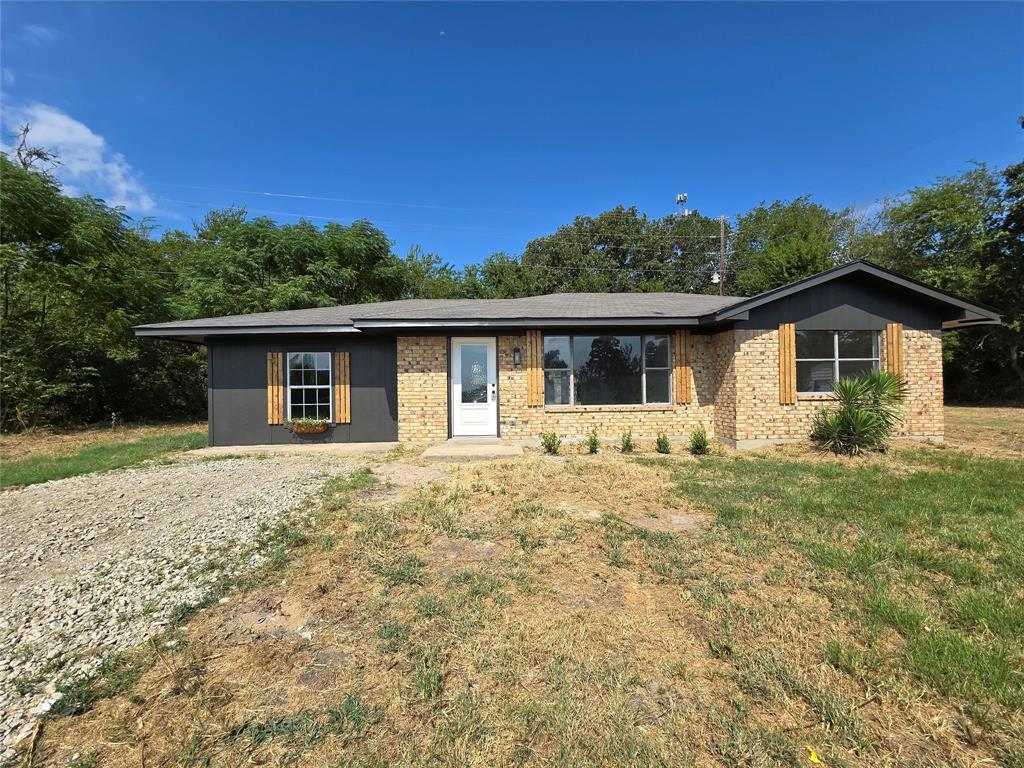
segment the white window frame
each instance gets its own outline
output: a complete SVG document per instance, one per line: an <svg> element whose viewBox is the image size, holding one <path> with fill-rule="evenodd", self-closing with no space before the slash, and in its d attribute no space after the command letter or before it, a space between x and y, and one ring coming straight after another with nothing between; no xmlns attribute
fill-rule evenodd
<svg viewBox="0 0 1024 768"><path fill-rule="evenodd" d="M673 340L671 332L662 333L640 334L641 380L641 403L600 404L584 405L579 407L600 407L604 408L631 407L650 405L671 405L674 380L674 371L672 352ZM542 376L544 383L545 407L576 407L575 390L575 334L543 334L542 339L542 357L547 337L566 337L569 341L569 353L568 368L542 368ZM664 401L647 402L646 375L648 368L646 361L646 345L647 339L654 336L664 336L667 340L667 366L651 366L652 371L668 371L668 398ZM550 372L569 372L569 403L546 403L547 376L543 374ZM608 333L583 334L621 337L630 334Z"/></svg>
<svg viewBox="0 0 1024 768"><path fill-rule="evenodd" d="M841 362L874 362L874 370L880 370L880 357L881 343L879 331L867 331L874 334L874 340L873 345L876 353L874 357L839 357L838 338L840 332L857 331L864 329L841 329L839 330L824 331L832 334L833 348L833 356L829 358L795 358L795 363L806 362L831 362L833 370L832 384L839 380L839 366ZM828 395L828 392L798 390L798 395ZM808 331L816 331L820 329L798 329L797 331L803 330Z"/></svg>
<svg viewBox="0 0 1024 768"><path fill-rule="evenodd" d="M333 375L333 356L331 352L298 351L300 352L285 352L285 373L287 385L287 408L286 412L288 420L292 419L292 389L298 389L309 390L328 389L328 423L334 423ZM292 385L290 381L291 368L290 363L294 356L308 354L315 355L326 354L328 359L327 369L328 373L328 383L324 385L315 384L311 385ZM304 414L308 404L303 403L303 410ZM301 418L310 418L304 416Z"/></svg>

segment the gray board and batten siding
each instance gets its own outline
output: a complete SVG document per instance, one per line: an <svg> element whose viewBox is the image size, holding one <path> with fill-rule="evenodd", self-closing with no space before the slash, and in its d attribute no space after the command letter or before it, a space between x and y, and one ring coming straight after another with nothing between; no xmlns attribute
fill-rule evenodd
<svg viewBox="0 0 1024 768"><path fill-rule="evenodd" d="M397 379L397 348L395 336L283 336L213 337L207 339L209 365L208 416L209 444L214 446L280 444L303 442L388 442L398 440ZM332 424L325 434L297 437L285 425L269 425L267 417L267 354L271 352L349 352L350 358L351 423Z"/></svg>

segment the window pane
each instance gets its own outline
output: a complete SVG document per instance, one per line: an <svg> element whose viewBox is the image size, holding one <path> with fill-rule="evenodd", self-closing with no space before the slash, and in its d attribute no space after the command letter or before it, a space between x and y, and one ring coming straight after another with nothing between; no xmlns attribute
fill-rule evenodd
<svg viewBox="0 0 1024 768"><path fill-rule="evenodd" d="M554 369L569 368L571 358L570 353L569 336L546 336L544 339L544 369Z"/></svg>
<svg viewBox="0 0 1024 768"><path fill-rule="evenodd" d="M647 367L669 368L669 344L667 335L645 336L645 362Z"/></svg>
<svg viewBox="0 0 1024 768"><path fill-rule="evenodd" d="M646 373L646 397L647 403L665 403L669 402L669 380L670 378L668 370L652 370L648 369Z"/></svg>
<svg viewBox="0 0 1024 768"><path fill-rule="evenodd" d="M545 404L567 405L570 404L570 372L567 370L554 370L552 371L545 371L544 375L545 383L544 391L545 395Z"/></svg>
<svg viewBox="0 0 1024 768"><path fill-rule="evenodd" d="M802 392L827 392L831 391L834 370L832 361L815 361L811 362L797 361L797 391Z"/></svg>
<svg viewBox="0 0 1024 768"><path fill-rule="evenodd" d="M871 371L877 369L877 361L866 360L864 361L840 361L839 366L839 372L840 378L848 378L857 376Z"/></svg>
<svg viewBox="0 0 1024 768"><path fill-rule="evenodd" d="M806 331L796 330L796 358L834 358L835 354L833 336L833 331Z"/></svg>
<svg viewBox="0 0 1024 768"><path fill-rule="evenodd" d="M323 420L329 420L330 416L330 410L329 405L318 405L316 412L316 418Z"/></svg>
<svg viewBox="0 0 1024 768"><path fill-rule="evenodd" d="M318 370L316 373L316 384L321 385L327 385L330 383L329 374L329 370Z"/></svg>
<svg viewBox="0 0 1024 768"><path fill-rule="evenodd" d="M317 388L317 402L321 404L329 404L330 400L330 390L327 388Z"/></svg>
<svg viewBox="0 0 1024 768"><path fill-rule="evenodd" d="M290 418L293 419L302 418L303 412L303 406L299 405L293 404L290 410Z"/></svg>
<svg viewBox="0 0 1024 768"><path fill-rule="evenodd" d="M320 352L315 354L316 369L326 371L330 369L330 353Z"/></svg>
<svg viewBox="0 0 1024 768"><path fill-rule="evenodd" d="M877 342L878 334L874 331L838 331L838 338L839 358L873 358L878 356L877 349Z"/></svg>
<svg viewBox="0 0 1024 768"><path fill-rule="evenodd" d="M576 403L581 405L596 404L637 404L641 402L641 381L640 336L575 336L574 341Z"/></svg>
<svg viewBox="0 0 1024 768"><path fill-rule="evenodd" d="M302 384L302 370L291 369L289 375L289 383L294 386Z"/></svg>
<svg viewBox="0 0 1024 768"><path fill-rule="evenodd" d="M488 346L480 344L462 344L460 348L461 366L461 403L487 403L487 358Z"/></svg>
<svg viewBox="0 0 1024 768"><path fill-rule="evenodd" d="M292 404L304 404L304 396L305 390L301 388L293 388L290 390L291 396L291 400Z"/></svg>

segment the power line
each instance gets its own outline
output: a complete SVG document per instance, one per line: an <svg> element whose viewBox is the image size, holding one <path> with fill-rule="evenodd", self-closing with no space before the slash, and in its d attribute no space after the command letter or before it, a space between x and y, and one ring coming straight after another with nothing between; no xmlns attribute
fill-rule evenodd
<svg viewBox="0 0 1024 768"><path fill-rule="evenodd" d="M330 202L338 202L354 204L376 205L462 212L487 213L518 215L554 215L548 212L443 206L430 204L411 203L322 196L302 194L275 192L265 192L162 182L147 182L148 184L181 188L258 196Z"/></svg>

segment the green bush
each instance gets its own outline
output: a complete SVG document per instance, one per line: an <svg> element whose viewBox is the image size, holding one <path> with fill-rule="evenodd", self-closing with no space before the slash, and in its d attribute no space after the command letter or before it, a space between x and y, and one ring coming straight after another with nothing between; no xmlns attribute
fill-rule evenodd
<svg viewBox="0 0 1024 768"><path fill-rule="evenodd" d="M698 424L691 432L689 443L689 450L692 455L706 455L709 451L709 441L706 430L703 424Z"/></svg>
<svg viewBox="0 0 1024 768"><path fill-rule="evenodd" d="M622 453L631 453L635 450L635 445L631 430L628 430L621 435L621 449Z"/></svg>
<svg viewBox="0 0 1024 768"><path fill-rule="evenodd" d="M898 375L883 371L873 371L863 375L839 380L832 387L837 404L822 409L815 417L812 425L811 438L820 446L837 454L856 455L873 450L885 450L893 432L901 420L900 407L905 395L905 384Z"/></svg>
<svg viewBox="0 0 1024 768"><path fill-rule="evenodd" d="M544 451L549 454L553 455L558 453L561 443L561 441L557 433L552 431L553 432L546 432L541 434L541 441Z"/></svg>
<svg viewBox="0 0 1024 768"><path fill-rule="evenodd" d="M593 427L588 434L586 441L586 446L590 454L597 454L600 450L600 442L596 427Z"/></svg>
<svg viewBox="0 0 1024 768"><path fill-rule="evenodd" d="M657 436L655 445L657 453L664 454L669 454L671 451L671 444L664 432L659 432Z"/></svg>

